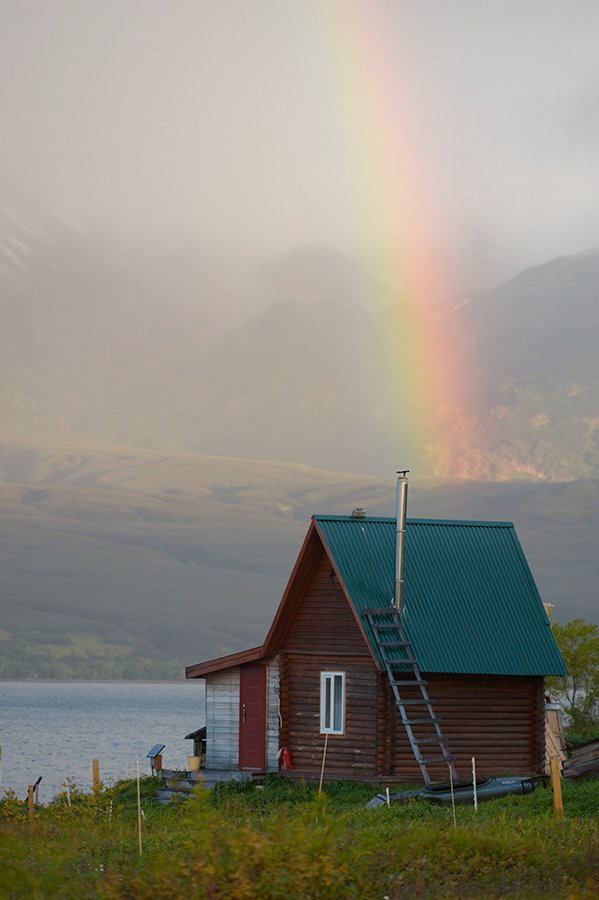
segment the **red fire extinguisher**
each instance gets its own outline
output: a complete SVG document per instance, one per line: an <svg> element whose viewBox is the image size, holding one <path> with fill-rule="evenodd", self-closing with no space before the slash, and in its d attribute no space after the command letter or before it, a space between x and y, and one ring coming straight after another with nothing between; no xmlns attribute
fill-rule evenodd
<svg viewBox="0 0 599 900"><path fill-rule="evenodd" d="M278 756L282 759L283 764L283 768L288 769L292 768L292 763L291 754L288 747L283 747L279 752Z"/></svg>

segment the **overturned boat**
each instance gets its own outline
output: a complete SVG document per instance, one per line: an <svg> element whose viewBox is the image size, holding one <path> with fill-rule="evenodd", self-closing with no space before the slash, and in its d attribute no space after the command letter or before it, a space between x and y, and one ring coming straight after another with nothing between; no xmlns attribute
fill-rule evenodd
<svg viewBox="0 0 599 900"><path fill-rule="evenodd" d="M541 781L546 783L545 776L488 778L476 781L476 794L478 802L499 798L509 795L525 795L533 792ZM379 793L367 804L365 808L375 808L389 804L406 803L416 799L422 799L439 804L452 804L452 788L451 783L431 784L422 790L410 790L391 794ZM474 787L472 782L458 782L453 785L453 801L457 804L474 803Z"/></svg>

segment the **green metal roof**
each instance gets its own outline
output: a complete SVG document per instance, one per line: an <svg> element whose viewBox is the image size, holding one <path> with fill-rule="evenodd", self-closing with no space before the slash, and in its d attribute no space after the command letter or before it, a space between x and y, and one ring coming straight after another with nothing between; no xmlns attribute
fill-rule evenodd
<svg viewBox="0 0 599 900"><path fill-rule="evenodd" d="M552 633L541 599L512 523L412 519L407 521L405 544L405 628L421 670L429 672L518 675L562 675L567 671ZM363 612L364 608L390 605L394 593L396 524L393 518L355 518L336 516L314 516L332 559L361 619L375 654L377 647Z"/></svg>

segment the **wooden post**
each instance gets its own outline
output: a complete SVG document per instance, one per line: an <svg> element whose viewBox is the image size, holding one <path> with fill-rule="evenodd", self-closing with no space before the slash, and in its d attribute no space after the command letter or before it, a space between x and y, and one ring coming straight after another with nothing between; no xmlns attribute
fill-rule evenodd
<svg viewBox="0 0 599 900"><path fill-rule="evenodd" d="M34 786L29 784L28 789L28 819L29 823L33 823L34 819Z"/></svg>
<svg viewBox="0 0 599 900"><path fill-rule="evenodd" d="M163 762L161 753L155 756L154 765L155 773L160 780L162 777Z"/></svg>
<svg viewBox="0 0 599 900"><path fill-rule="evenodd" d="M456 811L455 806L455 798L453 776L452 768L453 767L449 766L450 785L451 791L452 806L454 827L457 827Z"/></svg>
<svg viewBox="0 0 599 900"><path fill-rule="evenodd" d="M318 795L320 797L322 790L323 779L327 752L328 739L329 733L328 735L328 731L325 736L325 740L323 754L321 771Z"/></svg>
<svg viewBox="0 0 599 900"><path fill-rule="evenodd" d="M554 814L558 819L564 816L564 810L561 784L560 763L558 757L553 757L550 761L550 770L553 798L553 806Z"/></svg>
<svg viewBox="0 0 599 900"><path fill-rule="evenodd" d="M142 844L142 826L141 805L140 782L140 768L139 759L137 759L137 764L136 768L137 772L137 802L138 824L138 846L139 854L141 857L143 851Z"/></svg>
<svg viewBox="0 0 599 900"><path fill-rule="evenodd" d="M92 784L94 793L98 792L100 788L100 768L98 759L92 759Z"/></svg>

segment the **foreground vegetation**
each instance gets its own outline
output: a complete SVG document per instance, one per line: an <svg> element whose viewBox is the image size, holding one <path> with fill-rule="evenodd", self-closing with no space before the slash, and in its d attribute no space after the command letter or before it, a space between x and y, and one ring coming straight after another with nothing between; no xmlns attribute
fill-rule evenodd
<svg viewBox="0 0 599 900"><path fill-rule="evenodd" d="M135 783L123 782L109 790L83 796L72 786L51 804L36 811L34 823L28 823L22 801L8 793L0 806L0 895L7 898L231 898L466 897L497 896L591 898L599 895L599 781L564 785L565 819L554 819L550 791L539 788L534 795L497 800L481 805L476 815L470 806L458 808L455 828L451 809L417 801L371 811L363 808L373 792L368 786L339 783L326 786L320 801L313 786L293 784L282 778L270 777L260 786L223 785L213 792L200 790L196 798L163 808L153 799L155 781L142 780L143 854L139 854Z"/></svg>

